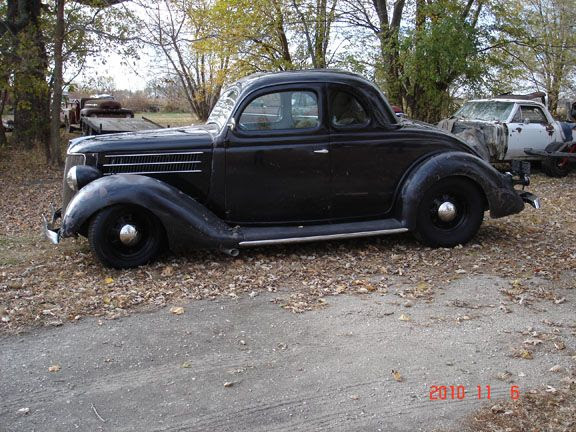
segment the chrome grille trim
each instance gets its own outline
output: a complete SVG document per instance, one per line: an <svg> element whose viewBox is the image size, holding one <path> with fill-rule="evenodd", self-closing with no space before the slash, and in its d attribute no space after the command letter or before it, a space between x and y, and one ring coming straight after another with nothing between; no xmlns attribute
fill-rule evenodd
<svg viewBox="0 0 576 432"><path fill-rule="evenodd" d="M177 155L199 155L205 153L203 152L183 152L171 153L168 152L164 153L151 153L129 154L121 154L105 155L106 158L121 157L128 157L149 156L156 156Z"/></svg>
<svg viewBox="0 0 576 432"><path fill-rule="evenodd" d="M173 162L160 162L148 163L148 165L156 165L175 164L190 164L201 163L201 161L175 161ZM102 166L106 167L111 166L138 166L146 164L144 163L121 163L117 164L103 164Z"/></svg>
<svg viewBox="0 0 576 432"><path fill-rule="evenodd" d="M205 152L167 152L165 153L148 153L126 154L113 154L105 155L106 163L102 164L103 175L124 174L153 174L176 173L198 173L202 172L198 164L201 164L200 156Z"/></svg>

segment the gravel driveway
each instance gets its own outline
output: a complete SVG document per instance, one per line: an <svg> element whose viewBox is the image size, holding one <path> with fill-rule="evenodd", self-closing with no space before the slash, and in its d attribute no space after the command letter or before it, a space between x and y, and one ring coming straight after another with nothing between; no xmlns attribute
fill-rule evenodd
<svg viewBox="0 0 576 432"><path fill-rule="evenodd" d="M392 293L332 297L325 308L294 315L271 301L289 292L182 303L156 311L114 320L91 318L53 328L35 329L31 334L0 336L0 431L262 431L331 430L429 431L458 426L467 414L484 405L510 400L510 386L517 385L521 394L533 388L558 387L574 369L576 289L560 288L561 301L542 300L531 305L505 301L500 291L510 283L497 277L475 276L461 279L441 288L433 302L407 302ZM431 386L466 386L463 400L440 400L430 401ZM477 385L482 386L483 400L477 397ZM491 387L491 400L486 400L486 385Z"/></svg>

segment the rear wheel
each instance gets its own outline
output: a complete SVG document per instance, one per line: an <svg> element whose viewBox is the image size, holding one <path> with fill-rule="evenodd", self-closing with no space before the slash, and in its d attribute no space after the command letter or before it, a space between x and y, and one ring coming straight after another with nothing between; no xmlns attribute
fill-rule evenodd
<svg viewBox="0 0 576 432"><path fill-rule="evenodd" d="M89 242L93 252L104 266L118 268L131 268L145 264L153 260L160 252L165 240L165 235L163 227L158 219L151 213L141 207L129 205L116 205L102 209L90 222L88 233Z"/></svg>
<svg viewBox="0 0 576 432"><path fill-rule="evenodd" d="M416 225L415 236L424 243L433 247L451 247L468 242L477 232L483 221L484 207L484 199L483 194L479 187L467 179L453 177L443 179L431 186L424 194L419 205Z"/></svg>
<svg viewBox="0 0 576 432"><path fill-rule="evenodd" d="M570 162L567 158L546 158L542 160L542 171L550 177L558 177L558 178L567 176L571 169Z"/></svg>

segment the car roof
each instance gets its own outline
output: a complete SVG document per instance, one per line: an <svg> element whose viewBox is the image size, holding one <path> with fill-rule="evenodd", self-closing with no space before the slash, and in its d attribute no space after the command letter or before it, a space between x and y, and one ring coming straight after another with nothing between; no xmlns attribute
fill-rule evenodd
<svg viewBox="0 0 576 432"><path fill-rule="evenodd" d="M286 84L304 82L333 82L353 84L360 83L378 89L373 83L360 75L346 71L333 69L307 69L303 70L298 70L274 72L265 72L255 73L240 79L231 85L240 88L243 93L257 87L259 88L279 84Z"/></svg>
<svg viewBox="0 0 576 432"><path fill-rule="evenodd" d="M541 102L530 100L524 100L505 98L492 98L488 99L475 99L467 101L468 102L504 102L509 103L526 104L530 104L535 105L540 107L544 107L544 106Z"/></svg>

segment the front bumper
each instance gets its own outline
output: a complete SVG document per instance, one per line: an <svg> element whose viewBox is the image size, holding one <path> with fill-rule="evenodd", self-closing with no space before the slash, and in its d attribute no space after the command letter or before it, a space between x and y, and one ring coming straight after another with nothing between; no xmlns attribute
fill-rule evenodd
<svg viewBox="0 0 576 432"><path fill-rule="evenodd" d="M542 208L541 207L541 206L539 198L535 195L529 192L525 191L518 191L519 196L521 197L524 202L530 204L533 208L538 209Z"/></svg>
<svg viewBox="0 0 576 432"><path fill-rule="evenodd" d="M43 224L43 232L45 236L51 243L56 244L60 243L60 229L56 227L56 223L61 216L61 209L55 210L51 204L50 209L49 220L42 214Z"/></svg>

